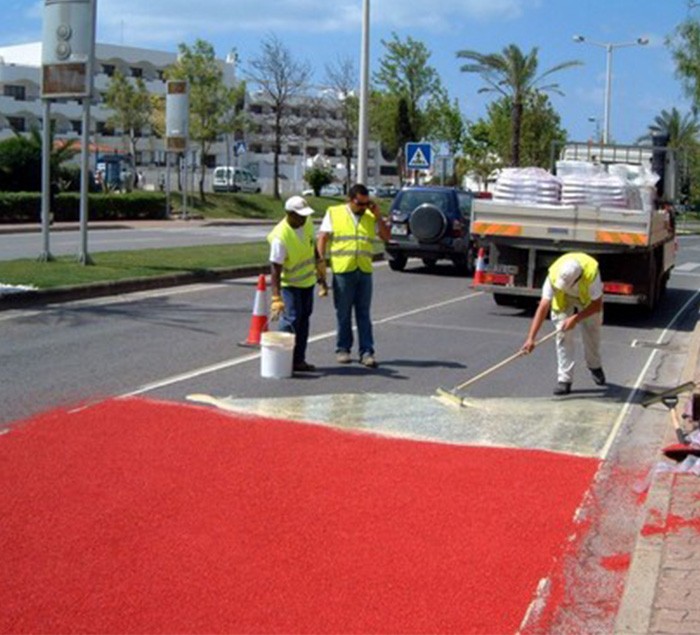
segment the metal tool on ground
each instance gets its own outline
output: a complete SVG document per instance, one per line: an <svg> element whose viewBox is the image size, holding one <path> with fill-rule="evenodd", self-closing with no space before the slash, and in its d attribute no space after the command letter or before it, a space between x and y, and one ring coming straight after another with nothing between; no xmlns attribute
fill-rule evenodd
<svg viewBox="0 0 700 635"><path fill-rule="evenodd" d="M449 390L438 388L434 398L448 405L458 407L464 407L476 404L470 404L467 400L456 393L473 384L526 354L521 350L473 377ZM554 330L537 341L534 346L538 346L556 335L558 331Z"/></svg>
<svg viewBox="0 0 700 635"><path fill-rule="evenodd" d="M652 394L641 401L641 405L645 408L653 404L662 402L665 397L676 396L684 392L692 390L696 387L695 382L689 381L682 384L655 394Z"/></svg>
<svg viewBox="0 0 700 635"><path fill-rule="evenodd" d="M686 434L682 427L680 419L676 410L677 405L679 400L677 395L670 395L662 398L662 403L667 407L670 412L676 436L680 444L688 444Z"/></svg>

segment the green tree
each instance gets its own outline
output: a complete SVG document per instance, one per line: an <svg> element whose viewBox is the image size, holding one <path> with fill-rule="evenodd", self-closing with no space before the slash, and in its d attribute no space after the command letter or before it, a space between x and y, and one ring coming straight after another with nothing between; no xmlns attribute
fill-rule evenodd
<svg viewBox="0 0 700 635"><path fill-rule="evenodd" d="M14 136L0 142L0 191L38 191L42 190L41 176L42 154L42 133L37 129L33 128L27 137L16 132ZM53 126L51 126L51 151L50 155L51 189L52 194L59 190L59 183L66 181L68 174L64 169L63 164L71 159L79 152L73 143L63 141L54 143Z"/></svg>
<svg viewBox="0 0 700 635"><path fill-rule="evenodd" d="M379 69L373 76L375 84L387 94L387 98L379 101L383 121L380 130L384 135L379 137L386 148L396 148L399 171L403 169L403 153L406 141L417 141L426 137L430 129L426 112L429 102L437 95L441 96L445 94L438 72L429 63L431 53L423 43L408 36L405 41L400 40L396 33L392 33L392 39L380 41L386 50L380 62Z"/></svg>
<svg viewBox="0 0 700 635"><path fill-rule="evenodd" d="M206 159L212 145L224 131L226 115L236 98L236 91L225 86L223 79L223 72L216 59L213 45L198 38L192 47L183 43L179 44L179 54L177 62L167 70L168 79L187 80L189 84L190 136L200 147L200 174L199 187L201 201L205 200L204 184L206 169Z"/></svg>
<svg viewBox="0 0 700 635"><path fill-rule="evenodd" d="M301 95L307 87L311 72L308 63L297 61L290 52L275 35L270 35L262 42L259 56L250 61L246 74L252 82L260 87L272 106L272 126L274 138L273 147L273 197L280 199L279 184L279 157L281 153L282 141L286 134L287 122L291 113L291 106L295 99Z"/></svg>
<svg viewBox="0 0 700 635"><path fill-rule="evenodd" d="M693 110L696 114L700 106L700 24L697 20L689 18L679 25L673 34L666 38L666 44L670 49L676 65L676 75L681 81L685 93L692 103Z"/></svg>
<svg viewBox="0 0 700 635"><path fill-rule="evenodd" d="M637 143L651 142L653 137L658 135L668 137L667 146L675 149L697 145L698 139L700 132L700 124L694 114L690 113L683 115L674 107L670 111L663 109L660 114L655 117L653 122L648 127L648 132L644 135L638 138Z"/></svg>
<svg viewBox="0 0 700 635"><path fill-rule="evenodd" d="M333 182L333 174L332 169L320 167L312 167L304 173L304 178L313 190L315 196L318 196L321 188Z"/></svg>
<svg viewBox="0 0 700 635"><path fill-rule="evenodd" d="M116 71L110 80L104 99L105 105L115 113L108 118L108 124L115 129L120 129L127 138L129 143L129 150L132 157L136 160L136 150L139 137L143 129L151 124L153 108L151 97L143 79L139 77L132 81L124 76L121 72Z"/></svg>
<svg viewBox="0 0 700 635"><path fill-rule="evenodd" d="M471 62L461 66L460 71L478 74L486 84L479 92L495 92L510 100L511 149L510 154L511 165L520 166L523 111L528 96L534 92L552 92L562 94L557 83L542 84L543 80L555 73L564 69L580 65L580 61L569 61L558 64L542 73L538 73L538 47L533 48L526 56L517 45L511 44L498 53L485 54L470 50L457 51L457 57Z"/></svg>
<svg viewBox="0 0 700 635"><path fill-rule="evenodd" d="M541 167L547 169L551 167L553 143L562 144L566 141L566 131L561 128L561 119L553 107L547 95L535 92L527 96L522 108L520 154L521 164ZM487 110L490 137L497 153L506 165L514 165L511 155L512 149L512 134L511 121L512 105L511 98L507 97L491 103Z"/></svg>
<svg viewBox="0 0 700 635"><path fill-rule="evenodd" d="M503 163L497 151L496 145L491 138L491 127L485 120L481 119L466 126L461 155L456 161L455 169L457 181L462 182L465 176L469 175L477 181L481 190L488 191L489 180L495 171L502 167Z"/></svg>

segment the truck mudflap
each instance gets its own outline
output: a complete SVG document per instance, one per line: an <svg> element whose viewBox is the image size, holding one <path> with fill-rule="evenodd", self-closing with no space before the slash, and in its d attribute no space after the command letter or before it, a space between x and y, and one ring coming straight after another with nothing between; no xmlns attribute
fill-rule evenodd
<svg viewBox="0 0 700 635"><path fill-rule="evenodd" d="M643 294L633 294L628 292L631 286L625 283L617 282L604 283L604 303L634 305L645 304L647 301L647 296ZM502 285L500 284L485 283L475 285L475 289L481 291L494 294L500 298L506 297L519 298L539 298L541 295L541 288Z"/></svg>

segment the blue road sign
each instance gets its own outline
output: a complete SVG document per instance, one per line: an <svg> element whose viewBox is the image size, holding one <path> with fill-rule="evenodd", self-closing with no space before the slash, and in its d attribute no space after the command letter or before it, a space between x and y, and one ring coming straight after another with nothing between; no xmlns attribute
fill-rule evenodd
<svg viewBox="0 0 700 635"><path fill-rule="evenodd" d="M239 141L235 143L234 148L234 153L237 157L238 156L246 152L247 149L246 144L244 141Z"/></svg>
<svg viewBox="0 0 700 635"><path fill-rule="evenodd" d="M430 143L424 143L410 142L406 144L406 149L405 153L406 157L406 164L408 169L423 170L428 170L432 165L432 147Z"/></svg>

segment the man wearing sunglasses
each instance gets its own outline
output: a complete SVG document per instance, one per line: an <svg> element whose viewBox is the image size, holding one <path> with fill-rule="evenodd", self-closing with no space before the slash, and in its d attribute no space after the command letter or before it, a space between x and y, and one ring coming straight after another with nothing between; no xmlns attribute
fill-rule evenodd
<svg viewBox="0 0 700 635"><path fill-rule="evenodd" d="M360 363L369 368L377 368L370 311L372 295L372 259L375 245L381 241L386 242L391 234L376 203L370 198L368 189L363 184L356 184L349 189L347 203L328 208L321 225L317 243L319 253L323 259L329 246L330 263L333 274L333 295L337 324L336 357L338 363L346 364L352 361L351 352L353 345L352 314L354 309L357 325Z"/></svg>

